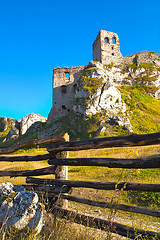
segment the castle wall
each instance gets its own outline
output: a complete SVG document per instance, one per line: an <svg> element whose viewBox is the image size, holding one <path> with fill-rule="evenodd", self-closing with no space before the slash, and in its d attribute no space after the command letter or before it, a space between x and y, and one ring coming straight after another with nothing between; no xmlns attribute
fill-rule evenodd
<svg viewBox="0 0 160 240"><path fill-rule="evenodd" d="M105 65L113 63L118 63L122 62L123 58L121 53L120 50L120 45L118 35L115 33L103 30L101 30L98 35L94 43L93 44L93 61L98 61Z"/></svg>
<svg viewBox="0 0 160 240"><path fill-rule="evenodd" d="M84 66L80 66L76 67L67 67L57 68L53 70L53 105L52 110L54 117L55 120L57 115L58 117L66 115L71 109L72 111L73 103L73 99L74 93L76 89L77 85L77 80L79 79L84 68Z"/></svg>
<svg viewBox="0 0 160 240"><path fill-rule="evenodd" d="M98 34L96 39L93 44L93 61L97 61L101 62L101 46L100 35L100 31L99 34Z"/></svg>

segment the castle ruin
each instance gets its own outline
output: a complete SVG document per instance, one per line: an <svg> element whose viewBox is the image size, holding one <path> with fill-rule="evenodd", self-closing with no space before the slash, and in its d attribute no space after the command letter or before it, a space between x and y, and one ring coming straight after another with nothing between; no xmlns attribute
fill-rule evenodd
<svg viewBox="0 0 160 240"><path fill-rule="evenodd" d="M77 80L79 79L84 68L84 66L80 66L76 67L69 67L55 68L53 71L53 105L52 109L54 117L55 119L56 117L57 116L63 116L67 114L72 108L73 104L73 97L77 87Z"/></svg>
<svg viewBox="0 0 160 240"><path fill-rule="evenodd" d="M85 66L79 66L77 67L69 67L55 68L53 71L53 105L50 113L49 116L50 119L55 119L58 117L65 116L68 112L72 110L74 102L73 101L74 93L76 89L77 85L77 81L81 75L82 71L84 70ZM120 52L120 47L118 35L115 33L103 30L101 30L98 34L96 39L93 44L93 61L96 61L106 65L108 64L117 63L121 62L123 58Z"/></svg>
<svg viewBox="0 0 160 240"><path fill-rule="evenodd" d="M122 62L123 57L120 51L120 45L118 35L115 33L103 30L100 30L100 31L98 34L96 39L93 44L93 61L96 61L101 63L105 65L106 63L106 65L114 63L118 63Z"/></svg>

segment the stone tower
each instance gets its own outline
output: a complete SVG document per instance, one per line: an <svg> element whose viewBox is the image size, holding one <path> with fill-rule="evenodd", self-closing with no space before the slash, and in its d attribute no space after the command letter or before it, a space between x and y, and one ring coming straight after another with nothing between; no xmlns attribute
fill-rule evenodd
<svg viewBox="0 0 160 240"><path fill-rule="evenodd" d="M93 44L93 61L98 61L103 64L107 64L118 63L122 62L123 57L120 51L120 45L118 35L115 33L103 30L99 30L101 31L99 32L96 39Z"/></svg>
<svg viewBox="0 0 160 240"><path fill-rule="evenodd" d="M50 113L48 119L51 121L63 116L64 116L73 109L74 103L74 94L76 90L77 86L77 82L79 79L85 67L86 66L78 66L76 67L69 67L55 68L53 72L53 105ZM110 32L102 30L101 30L98 35L93 45L93 61L98 61L102 63L103 64L117 63L121 62L123 58L120 52L119 39L117 34L115 33Z"/></svg>
<svg viewBox="0 0 160 240"><path fill-rule="evenodd" d="M76 90L77 86L77 82L80 77L83 70L85 66L79 66L75 67L63 67L55 68L53 71L53 103L51 111L49 115L49 120L54 120L60 117L62 117L72 110L74 103L74 93Z"/></svg>

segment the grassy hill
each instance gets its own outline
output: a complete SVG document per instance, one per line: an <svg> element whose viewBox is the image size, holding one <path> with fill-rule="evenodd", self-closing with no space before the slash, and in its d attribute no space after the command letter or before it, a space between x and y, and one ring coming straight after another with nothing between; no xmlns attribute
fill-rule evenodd
<svg viewBox="0 0 160 240"><path fill-rule="evenodd" d="M158 132L160 131L160 100L156 99L152 96L150 95L155 92L156 88L156 87L141 85L136 85L134 86L123 86L119 88L121 92L122 96L122 98L125 102L128 108L128 112L130 113L130 120L133 127L134 134L135 133L140 134Z"/></svg>

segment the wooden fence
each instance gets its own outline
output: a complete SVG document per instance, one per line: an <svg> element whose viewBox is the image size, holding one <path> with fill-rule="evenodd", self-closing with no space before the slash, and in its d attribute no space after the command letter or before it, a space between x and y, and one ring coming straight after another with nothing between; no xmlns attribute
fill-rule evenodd
<svg viewBox="0 0 160 240"><path fill-rule="evenodd" d="M74 197L70 195L71 188L89 188L105 190L111 190L122 189L125 191L133 190L138 191L160 192L160 184L145 184L125 182L104 182L82 181L74 181L68 180L67 171L67 166L100 166L112 168L144 169L149 168L160 168L160 157L130 159L110 158L67 158L67 151L75 151L91 149L95 149L117 147L128 147L160 144L160 133L155 133L153 134L137 135L137 134L125 136L102 138L97 138L88 140L69 142L69 138L68 134L56 136L40 140L36 140L15 145L14 147L6 149L0 149L0 155L1 153L0 161L13 162L19 162L23 161L27 162L32 161L37 161L48 160L49 167L34 170L18 171L0 171L0 177L7 176L13 177L22 176L26 177L26 185L24 185L26 190L35 190L33 191L48 193L48 198L54 198L54 207L52 204L52 212L59 217L68 219L80 224L112 232L133 239L138 237L147 237L147 239L157 238L155 239L160 239L160 232L148 231L137 229L118 223L77 213L67 209L67 200L104 208L115 209L147 215L160 218L160 211L158 210L144 208L142 207L96 201ZM47 145L48 154L33 156L6 156L6 155L14 152L19 149L34 146L41 145L43 144ZM49 174L55 174L55 179L34 178L30 176L48 175ZM64 201L59 202L59 198Z"/></svg>

